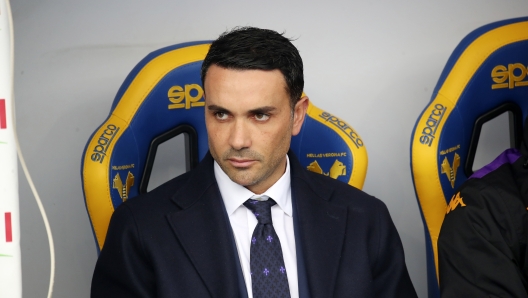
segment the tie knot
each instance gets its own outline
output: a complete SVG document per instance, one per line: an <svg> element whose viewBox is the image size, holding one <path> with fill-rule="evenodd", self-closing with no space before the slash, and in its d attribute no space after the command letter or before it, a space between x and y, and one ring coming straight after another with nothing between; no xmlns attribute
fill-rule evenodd
<svg viewBox="0 0 528 298"><path fill-rule="evenodd" d="M259 224L272 224L271 209L272 206L276 204L276 203L272 198L269 199L265 201L261 201L250 199L245 202L244 203L244 207L245 206L250 210L251 210L257 219Z"/></svg>

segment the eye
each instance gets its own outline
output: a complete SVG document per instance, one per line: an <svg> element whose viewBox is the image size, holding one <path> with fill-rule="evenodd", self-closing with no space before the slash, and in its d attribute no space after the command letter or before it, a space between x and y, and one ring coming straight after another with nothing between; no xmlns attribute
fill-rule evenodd
<svg viewBox="0 0 528 298"><path fill-rule="evenodd" d="M228 116L228 114L224 112L217 112L213 115L215 115L216 119L221 120L227 120Z"/></svg>
<svg viewBox="0 0 528 298"><path fill-rule="evenodd" d="M260 114L255 114L254 118L258 121L264 121L268 120L270 116L266 114L258 113Z"/></svg>

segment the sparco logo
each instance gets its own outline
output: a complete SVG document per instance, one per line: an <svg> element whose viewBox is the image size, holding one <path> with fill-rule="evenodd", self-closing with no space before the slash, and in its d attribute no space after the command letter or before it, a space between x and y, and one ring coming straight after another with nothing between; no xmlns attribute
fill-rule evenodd
<svg viewBox="0 0 528 298"><path fill-rule="evenodd" d="M106 152L109 146L112 142L115 136L118 132L120 128L112 124L108 124L103 132L99 138L96 145L93 150L93 154L91 156L92 161L102 163L106 155Z"/></svg>
<svg viewBox="0 0 528 298"><path fill-rule="evenodd" d="M168 92L168 98L171 103L168 105L168 109L180 109L182 108L189 109L193 107L201 107L205 106L205 101L200 101L203 97L204 92L201 86L197 84L187 84L183 87L177 85L171 87Z"/></svg>
<svg viewBox="0 0 528 298"><path fill-rule="evenodd" d="M364 145L362 141L359 137L357 133L346 123L340 119L326 112L324 112L318 116L324 119L328 122L329 122L341 130L348 136L350 137L350 138L357 148L361 147Z"/></svg>
<svg viewBox="0 0 528 298"><path fill-rule="evenodd" d="M528 80L524 80L527 76L528 72L528 67L520 63L515 63L513 64L508 64L508 67L503 65L499 65L495 66L491 72L491 78L495 84L490 85L492 89L498 89L507 88L512 89L515 87L528 86Z"/></svg>
<svg viewBox="0 0 528 298"><path fill-rule="evenodd" d="M435 137L436 131L447 109L441 104L435 104L434 108L426 122L426 126L423 128L421 137L420 138L420 143L426 145L431 146L432 143Z"/></svg>

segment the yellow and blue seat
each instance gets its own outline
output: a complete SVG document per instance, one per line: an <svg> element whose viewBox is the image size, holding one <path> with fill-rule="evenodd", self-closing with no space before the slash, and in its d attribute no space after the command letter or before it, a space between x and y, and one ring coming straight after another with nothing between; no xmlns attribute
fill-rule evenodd
<svg viewBox="0 0 528 298"><path fill-rule="evenodd" d="M448 61L433 92L432 98L416 122L411 138L411 167L414 186L425 228L429 297L439 297L437 241L442 223L451 199L458 187L472 174L473 164L482 125L486 122L505 112L510 112L510 138L512 147L519 147L521 142L523 120L528 114L528 17L524 17L496 22L477 29L466 36L455 49Z"/></svg>
<svg viewBox="0 0 528 298"><path fill-rule="evenodd" d="M174 152L175 155L185 155L187 163L187 170L193 169L208 151L207 134L204 119L204 100L200 77L200 68L211 43L207 41L198 41L171 46L152 52L135 66L118 91L111 108L109 116L95 131L90 138L84 150L81 168L81 175L85 202L92 226L98 250L102 249L111 216L116 207L126 200L146 191L158 145L180 134L184 134L186 138L186 152ZM367 154L365 146L361 138L355 130L343 120L332 114L322 110L310 103L305 122L299 134L292 138L291 148L304 166L308 169L337 179L350 184L358 188L362 188L367 170Z"/></svg>

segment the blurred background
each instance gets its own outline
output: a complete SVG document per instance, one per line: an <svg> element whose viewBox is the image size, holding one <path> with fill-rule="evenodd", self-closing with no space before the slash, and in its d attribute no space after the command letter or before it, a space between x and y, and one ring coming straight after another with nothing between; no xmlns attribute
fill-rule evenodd
<svg viewBox="0 0 528 298"><path fill-rule="evenodd" d="M80 176L81 155L92 132L107 118L115 94L128 73L148 53L159 48L182 42L214 39L225 30L242 24L273 29L292 37L304 60L305 72L305 91L315 105L347 121L361 136L368 150L369 166L364 190L386 202L402 239L408 268L419 297L426 297L426 276L424 232L410 174L410 138L415 122L430 99L432 91L449 56L461 39L474 29L495 21L528 15L528 2L523 0L369 1L344 0L308 1L290 0L247 1L183 0L90 0L13 0L12 4L15 38L15 92L17 124L21 147L49 218L55 241L57 263L54 293L55 298L89 297L90 282L97 256L96 247L83 199ZM49 250L43 223L21 168L19 169L23 287L24 297L46 297L49 278ZM166 145L161 151L163 157L156 161L154 181L164 181L184 171L183 137ZM483 165L508 146L507 134L496 134L501 127L507 127L507 118L500 117L493 124L485 126L481 142L488 142L487 150L477 152L476 167Z"/></svg>

